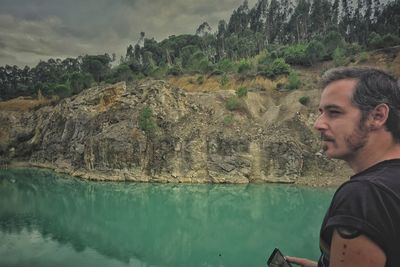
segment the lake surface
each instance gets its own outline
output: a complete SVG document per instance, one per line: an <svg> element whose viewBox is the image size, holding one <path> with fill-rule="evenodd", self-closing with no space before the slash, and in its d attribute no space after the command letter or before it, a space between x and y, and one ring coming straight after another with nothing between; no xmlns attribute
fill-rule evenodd
<svg viewBox="0 0 400 267"><path fill-rule="evenodd" d="M318 238L320 224L334 191L330 189L312 188L289 185L263 184L237 185L205 185L92 182L55 174L49 171L30 169L0 170L0 266L141 266L169 266L173 267L194 266L266 266L266 260L274 247L279 247L286 254L317 259L319 255Z"/></svg>

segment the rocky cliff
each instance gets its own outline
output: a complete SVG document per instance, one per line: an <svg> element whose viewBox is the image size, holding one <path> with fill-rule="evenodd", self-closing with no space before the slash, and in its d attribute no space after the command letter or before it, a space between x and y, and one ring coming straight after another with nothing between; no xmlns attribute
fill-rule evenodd
<svg viewBox="0 0 400 267"><path fill-rule="evenodd" d="M166 81L146 80L132 84L119 83L114 85L91 88L77 95L54 104L23 111L0 110L0 156L3 162L24 162L30 165L51 168L84 178L98 180L124 180L154 182L237 183L260 182L288 182L311 181L313 177L328 176L338 173L343 176L342 166L319 155L318 135L311 128L316 115L312 112L318 103L318 90L286 92L253 88L246 97L241 97L233 110L228 110L225 105L229 98L235 95L235 91L225 90L210 92L188 92L173 86ZM141 130L139 121L143 107L149 107L153 112L153 117L156 127L150 132ZM309 109L298 102L299 96L308 96L311 100Z"/></svg>

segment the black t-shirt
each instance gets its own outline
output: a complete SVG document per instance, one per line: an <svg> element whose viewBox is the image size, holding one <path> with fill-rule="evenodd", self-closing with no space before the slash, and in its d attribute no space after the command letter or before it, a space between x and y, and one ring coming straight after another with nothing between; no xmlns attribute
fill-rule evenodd
<svg viewBox="0 0 400 267"><path fill-rule="evenodd" d="M400 266L400 159L396 159L381 162L353 176L349 180L339 187L334 196L322 224L320 238L321 257L318 263L318 267L324 267L329 266L329 252L333 231L335 227L346 227L357 230L368 237L380 247L385 252L387 260L385 267Z"/></svg>

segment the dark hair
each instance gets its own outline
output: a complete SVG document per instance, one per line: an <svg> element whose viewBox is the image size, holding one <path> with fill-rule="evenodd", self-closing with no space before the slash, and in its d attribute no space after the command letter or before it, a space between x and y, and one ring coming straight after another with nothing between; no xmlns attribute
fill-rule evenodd
<svg viewBox="0 0 400 267"><path fill-rule="evenodd" d="M389 109L389 114L385 125L387 129L392 135L396 142L400 143L400 85L397 81L396 78L381 70L370 68L358 68L350 67L348 68L337 68L327 71L322 78L322 84L323 88L335 81L346 79L353 79L357 80L352 98L352 103L359 108L362 114L362 123L366 119L369 113L378 105L384 103L388 105Z"/></svg>

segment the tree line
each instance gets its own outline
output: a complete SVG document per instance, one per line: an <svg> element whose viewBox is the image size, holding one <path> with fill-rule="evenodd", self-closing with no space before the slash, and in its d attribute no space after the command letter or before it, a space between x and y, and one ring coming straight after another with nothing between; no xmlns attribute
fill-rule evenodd
<svg viewBox="0 0 400 267"><path fill-rule="evenodd" d="M207 22L201 23L194 34L173 35L159 42L152 38L148 38L142 31L136 43L128 46L125 55L120 58L120 64L110 65L116 58L107 54L101 55L88 55L64 59L51 59L39 62L34 68L11 66L0 67L0 98L4 100L22 95L33 96L40 90L43 95L58 95L62 97L78 93L95 83L137 80L146 77L162 78L168 75L178 75L189 72L222 74L229 72L247 73L250 69L272 78L277 75L288 73L287 65L312 65L319 61L334 59L337 64L343 64L356 53L365 50L400 45L400 0L396 0L383 3L378 0L299 0L295 2L291 0L260 0L250 9L246 0L231 14L229 21L219 20L218 27L214 32ZM261 54L256 66L252 66L249 59Z"/></svg>

